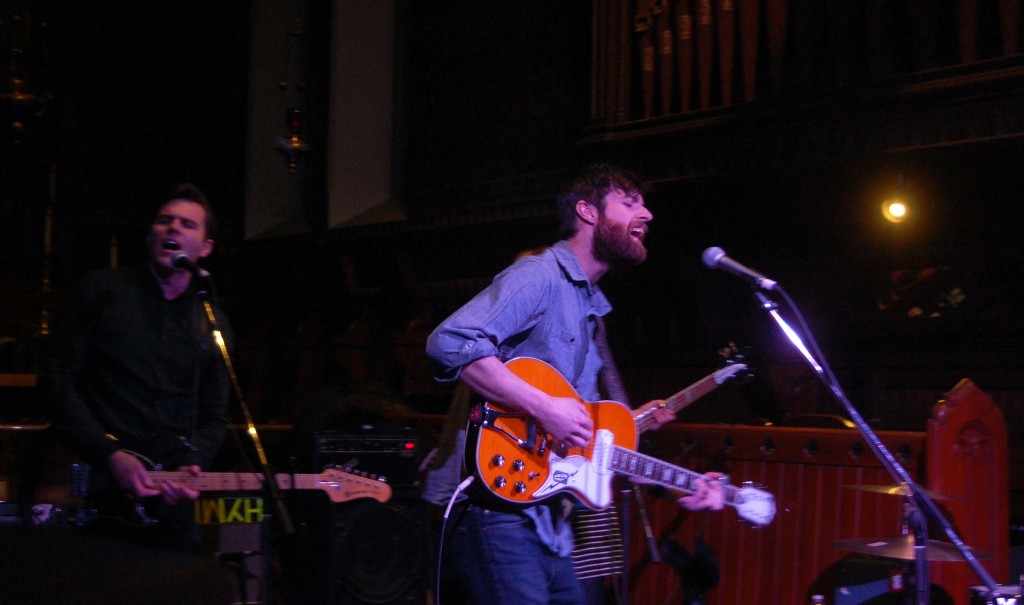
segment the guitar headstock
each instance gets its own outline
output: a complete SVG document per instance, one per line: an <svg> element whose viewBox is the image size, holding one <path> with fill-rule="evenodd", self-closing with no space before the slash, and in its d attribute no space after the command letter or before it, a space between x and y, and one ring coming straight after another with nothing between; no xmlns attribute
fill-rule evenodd
<svg viewBox="0 0 1024 605"><path fill-rule="evenodd" d="M776 513L776 505L774 496L770 493L756 487L751 483L745 482L736 491L734 502L737 512L741 518L755 525L764 526L771 523Z"/></svg>
<svg viewBox="0 0 1024 605"><path fill-rule="evenodd" d="M746 362L747 355L752 348L748 346L742 347L737 346L735 342L730 342L728 345L718 349L718 353L722 360L720 369L714 373L715 380L718 384L722 384L727 381L733 381L741 384L746 382L753 378L753 374Z"/></svg>
<svg viewBox="0 0 1024 605"><path fill-rule="evenodd" d="M318 475L318 487L324 491L332 502L338 503L361 498L372 498L382 503L388 501L392 495L392 489L383 479L348 469L328 468Z"/></svg>

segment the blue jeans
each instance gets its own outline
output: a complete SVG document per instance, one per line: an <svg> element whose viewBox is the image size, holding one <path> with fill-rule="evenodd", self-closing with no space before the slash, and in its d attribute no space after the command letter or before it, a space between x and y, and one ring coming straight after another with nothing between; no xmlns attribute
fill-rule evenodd
<svg viewBox="0 0 1024 605"><path fill-rule="evenodd" d="M442 553L443 582L450 587L458 586L460 590L444 590L439 605L580 605L584 602L582 588L576 577L571 558L558 556L540 542L530 520L520 514L493 511L471 505L452 513L449 520L449 538Z"/></svg>

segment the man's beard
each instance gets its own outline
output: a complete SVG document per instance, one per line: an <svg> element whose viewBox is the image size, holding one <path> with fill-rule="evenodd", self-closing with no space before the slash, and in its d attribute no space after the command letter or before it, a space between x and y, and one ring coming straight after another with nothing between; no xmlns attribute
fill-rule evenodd
<svg viewBox="0 0 1024 605"><path fill-rule="evenodd" d="M596 225L593 247L596 258L612 265L623 264L639 264L647 258L647 251L642 242L630 236L630 225L620 225L607 220L604 215L601 215Z"/></svg>

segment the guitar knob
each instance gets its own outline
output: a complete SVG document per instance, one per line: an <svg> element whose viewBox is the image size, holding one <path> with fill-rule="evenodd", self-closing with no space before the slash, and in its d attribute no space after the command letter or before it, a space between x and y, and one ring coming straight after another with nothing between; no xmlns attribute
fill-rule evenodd
<svg viewBox="0 0 1024 605"><path fill-rule="evenodd" d="M521 459L517 459L513 462L512 467L513 471L521 471L525 468L525 464Z"/></svg>
<svg viewBox="0 0 1024 605"><path fill-rule="evenodd" d="M499 476L494 479L494 484L496 488L500 489L505 487L507 481L504 476Z"/></svg>
<svg viewBox="0 0 1024 605"><path fill-rule="evenodd" d="M505 458L500 454L495 454L492 459L492 464L496 467L502 467L505 462Z"/></svg>
<svg viewBox="0 0 1024 605"><path fill-rule="evenodd" d="M513 490L516 494L520 494L526 491L526 485L521 481L517 481L514 485Z"/></svg>

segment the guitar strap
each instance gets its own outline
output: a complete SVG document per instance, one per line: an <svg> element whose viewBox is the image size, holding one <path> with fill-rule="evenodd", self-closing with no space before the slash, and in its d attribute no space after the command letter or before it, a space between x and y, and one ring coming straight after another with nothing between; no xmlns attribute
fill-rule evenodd
<svg viewBox="0 0 1024 605"><path fill-rule="evenodd" d="M442 468L455 451L458 433L465 428L471 402L475 396L470 388L460 381L455 388L447 414L442 427L434 453L425 464L426 470L433 471Z"/></svg>
<svg viewBox="0 0 1024 605"><path fill-rule="evenodd" d="M602 316L595 316L595 328L594 341L602 361L602 368L599 379L601 389L609 399L630 405L628 397L619 372L614 360L608 341L604 322Z"/></svg>

